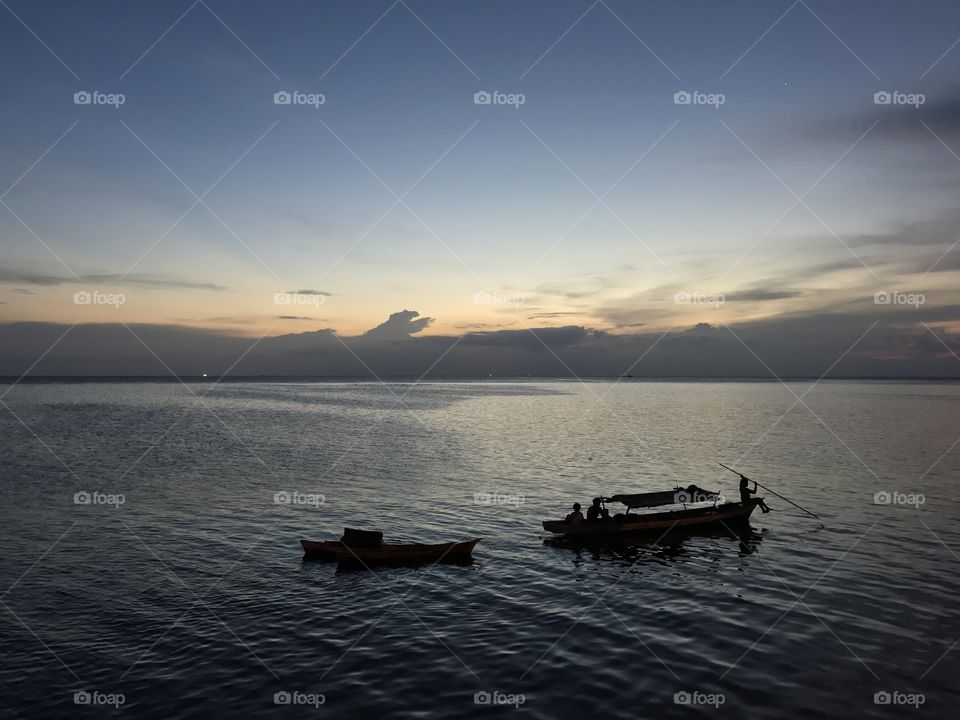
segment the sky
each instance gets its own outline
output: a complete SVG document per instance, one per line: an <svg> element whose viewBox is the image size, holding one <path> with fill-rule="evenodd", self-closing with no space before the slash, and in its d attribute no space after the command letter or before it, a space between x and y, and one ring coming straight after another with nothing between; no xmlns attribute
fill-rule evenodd
<svg viewBox="0 0 960 720"><path fill-rule="evenodd" d="M775 0L715 2L353 0L349 2L183 0L147 3L3 0L0 4L0 91L0 374L222 373L231 368L261 374L420 373L435 366L453 374L819 375L826 371L882 376L960 375L960 207L960 7L954 2Z"/></svg>

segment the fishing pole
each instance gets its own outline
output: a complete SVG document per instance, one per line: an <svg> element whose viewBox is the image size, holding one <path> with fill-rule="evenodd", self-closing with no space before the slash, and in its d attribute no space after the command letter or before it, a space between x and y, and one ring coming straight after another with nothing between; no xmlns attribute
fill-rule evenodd
<svg viewBox="0 0 960 720"><path fill-rule="evenodd" d="M819 516L797 504L785 497L756 481L751 479L727 466L722 463L718 463L722 467L759 486L771 493L782 499L806 513L819 520Z"/></svg>

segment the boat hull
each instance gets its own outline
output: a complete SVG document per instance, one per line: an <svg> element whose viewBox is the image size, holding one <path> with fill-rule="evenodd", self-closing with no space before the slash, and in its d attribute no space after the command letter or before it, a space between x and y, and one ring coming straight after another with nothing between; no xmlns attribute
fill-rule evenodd
<svg viewBox="0 0 960 720"><path fill-rule="evenodd" d="M629 516L626 521L609 520L601 522L591 523L569 524L564 521L543 521L543 526L546 531L573 537L600 537L649 532L664 532L693 530L746 522L752 512L759 502L760 498L751 498L749 503L727 503L714 507L689 509Z"/></svg>
<svg viewBox="0 0 960 720"><path fill-rule="evenodd" d="M300 539L306 558L320 560L345 562L361 564L395 564L437 562L461 562L470 558L473 549L481 539L477 538L469 541L435 544L414 544L392 545L386 544L373 548L348 547L337 541L313 541Z"/></svg>

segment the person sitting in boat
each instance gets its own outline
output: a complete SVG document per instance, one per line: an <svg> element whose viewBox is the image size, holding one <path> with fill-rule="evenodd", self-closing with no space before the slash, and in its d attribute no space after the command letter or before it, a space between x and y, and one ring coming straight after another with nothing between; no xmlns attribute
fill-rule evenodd
<svg viewBox="0 0 960 720"><path fill-rule="evenodd" d="M602 498L598 497L593 499L591 507L587 510L587 521L592 523L597 522L604 521L609 519L609 511L604 507L602 507Z"/></svg>
<svg viewBox="0 0 960 720"><path fill-rule="evenodd" d="M573 503L573 511L566 516L565 520L567 523L576 525L581 523L584 521L584 517L581 511L581 505L578 503Z"/></svg>
<svg viewBox="0 0 960 720"><path fill-rule="evenodd" d="M749 481L744 475L740 475L740 483L739 487L741 502L745 504L751 502L751 496L757 494L757 484L754 480L754 486L751 491L748 486ZM758 504L763 513L767 513L771 510L765 503L762 498L758 498Z"/></svg>

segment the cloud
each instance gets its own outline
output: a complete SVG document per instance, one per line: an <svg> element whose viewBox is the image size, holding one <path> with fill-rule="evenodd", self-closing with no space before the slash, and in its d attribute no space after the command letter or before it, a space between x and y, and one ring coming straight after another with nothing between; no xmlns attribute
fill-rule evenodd
<svg viewBox="0 0 960 720"><path fill-rule="evenodd" d="M771 287L777 287L785 283L797 284L801 282L812 282L828 275L853 269L867 271L862 261L856 257L848 255L843 258L826 262L818 263L804 267L800 267L778 276L761 280L756 284ZM823 239L835 246L839 246L834 236L824 236Z"/></svg>
<svg viewBox="0 0 960 720"><path fill-rule="evenodd" d="M541 319L570 316L579 316L585 314L580 312L544 312L528 315L526 319Z"/></svg>
<svg viewBox="0 0 960 720"><path fill-rule="evenodd" d="M42 286L63 284L69 282L79 282L74 278L66 278L58 276L46 275L14 270L9 268L0 268L0 283L21 283L31 285L38 285Z"/></svg>
<svg viewBox="0 0 960 720"><path fill-rule="evenodd" d="M50 275L8 268L0 268L0 284L23 284L39 286L57 286L67 284L95 284L107 286L136 287L168 289L226 290L226 287L212 283L204 283L188 281L151 274L87 274L76 276Z"/></svg>
<svg viewBox="0 0 960 720"><path fill-rule="evenodd" d="M556 328L535 328L519 330L504 330L485 332L468 333L464 336L463 344L470 345L525 347L532 346L538 347L572 345L583 341L592 332L581 326L568 326Z"/></svg>
<svg viewBox="0 0 960 720"><path fill-rule="evenodd" d="M845 312L822 312L756 320L726 326L704 323L668 332L643 331L612 334L581 326L495 330L455 336L419 334L431 320L410 309L393 314L387 321L361 336L339 337L330 329L268 337L251 347L250 337L180 326L101 324L84 324L73 327L49 323L0 323L0 375L20 375L42 358L30 373L37 375L166 375L164 364L178 374L222 373L233 366L232 375L243 376L419 376L429 371L435 376L470 376L619 377L628 372L637 377L818 377L835 364L832 377L955 377L960 375L960 364L950 351L960 352L960 336L937 326L932 332L922 324L960 326L960 305L908 307L870 306ZM868 330L852 351L849 346Z"/></svg>
<svg viewBox="0 0 960 720"><path fill-rule="evenodd" d="M233 324L241 325L254 324L258 319L250 316L214 316L212 317L203 318L200 322L222 324ZM178 321L189 325L198 321L195 318L182 318Z"/></svg>
<svg viewBox="0 0 960 720"><path fill-rule="evenodd" d="M908 254L890 255L888 261L897 271L910 273L949 272L960 269L960 212L952 211L933 218L900 223L880 232L859 234L847 238L847 243L854 247L881 247L912 251Z"/></svg>
<svg viewBox="0 0 960 720"><path fill-rule="evenodd" d="M505 324L501 323L500 324L480 323L468 323L466 324L456 325L454 328L464 330L478 330L508 327L514 323Z"/></svg>
<svg viewBox="0 0 960 720"><path fill-rule="evenodd" d="M536 287L534 292L540 295L556 297L568 300L578 300L596 297L615 287L616 283L610 278L600 275L589 275L574 278L569 281L561 283L544 283Z"/></svg>
<svg viewBox="0 0 960 720"><path fill-rule="evenodd" d="M288 294L304 295L308 295L328 297L333 297L332 293L324 291L315 290L309 289L301 289L303 290L289 291L288 290Z"/></svg>
<svg viewBox="0 0 960 720"><path fill-rule="evenodd" d="M960 213L954 211L934 218L903 222L890 227L886 231L848 236L846 240L848 244L855 246L891 245L904 246L927 246L950 245L960 237Z"/></svg>
<svg viewBox="0 0 960 720"><path fill-rule="evenodd" d="M794 298L802 295L801 291L779 290L760 288L753 289L735 292L724 295L725 302L762 302Z"/></svg>
<svg viewBox="0 0 960 720"><path fill-rule="evenodd" d="M938 135L954 136L960 133L960 98L955 93L948 97L929 96L923 105L918 108L909 105L883 106L876 108L884 111L876 130L879 134L896 139L912 139L935 140L931 134L930 129ZM924 127L921 120L929 126L930 131ZM872 116L877 117L875 111Z"/></svg>
<svg viewBox="0 0 960 720"><path fill-rule="evenodd" d="M365 340L378 341L393 341L409 339L411 335L421 332L433 322L433 318L427 317L419 317L419 312L410 310L403 310L390 315L388 320L368 331L362 336Z"/></svg>
<svg viewBox="0 0 960 720"><path fill-rule="evenodd" d="M227 287L213 283L188 281L143 274L131 274L126 276L118 274L89 274L80 277L83 282L122 286L126 285L150 288L173 289L190 289L220 291Z"/></svg>
<svg viewBox="0 0 960 720"><path fill-rule="evenodd" d="M960 94L955 89L942 93L926 95L923 104L916 107L910 104L892 104L882 105L874 104L871 95L864 95L862 109L840 117L835 116L818 122L811 126L812 134L815 139L827 138L850 143L876 123L865 142L882 141L918 141L928 142L946 152L931 132L941 137L950 137L960 135Z"/></svg>
<svg viewBox="0 0 960 720"><path fill-rule="evenodd" d="M946 253L939 256L933 259L932 263L928 264L926 259L915 261L912 267L912 272L932 273L960 271L960 246L955 246Z"/></svg>

